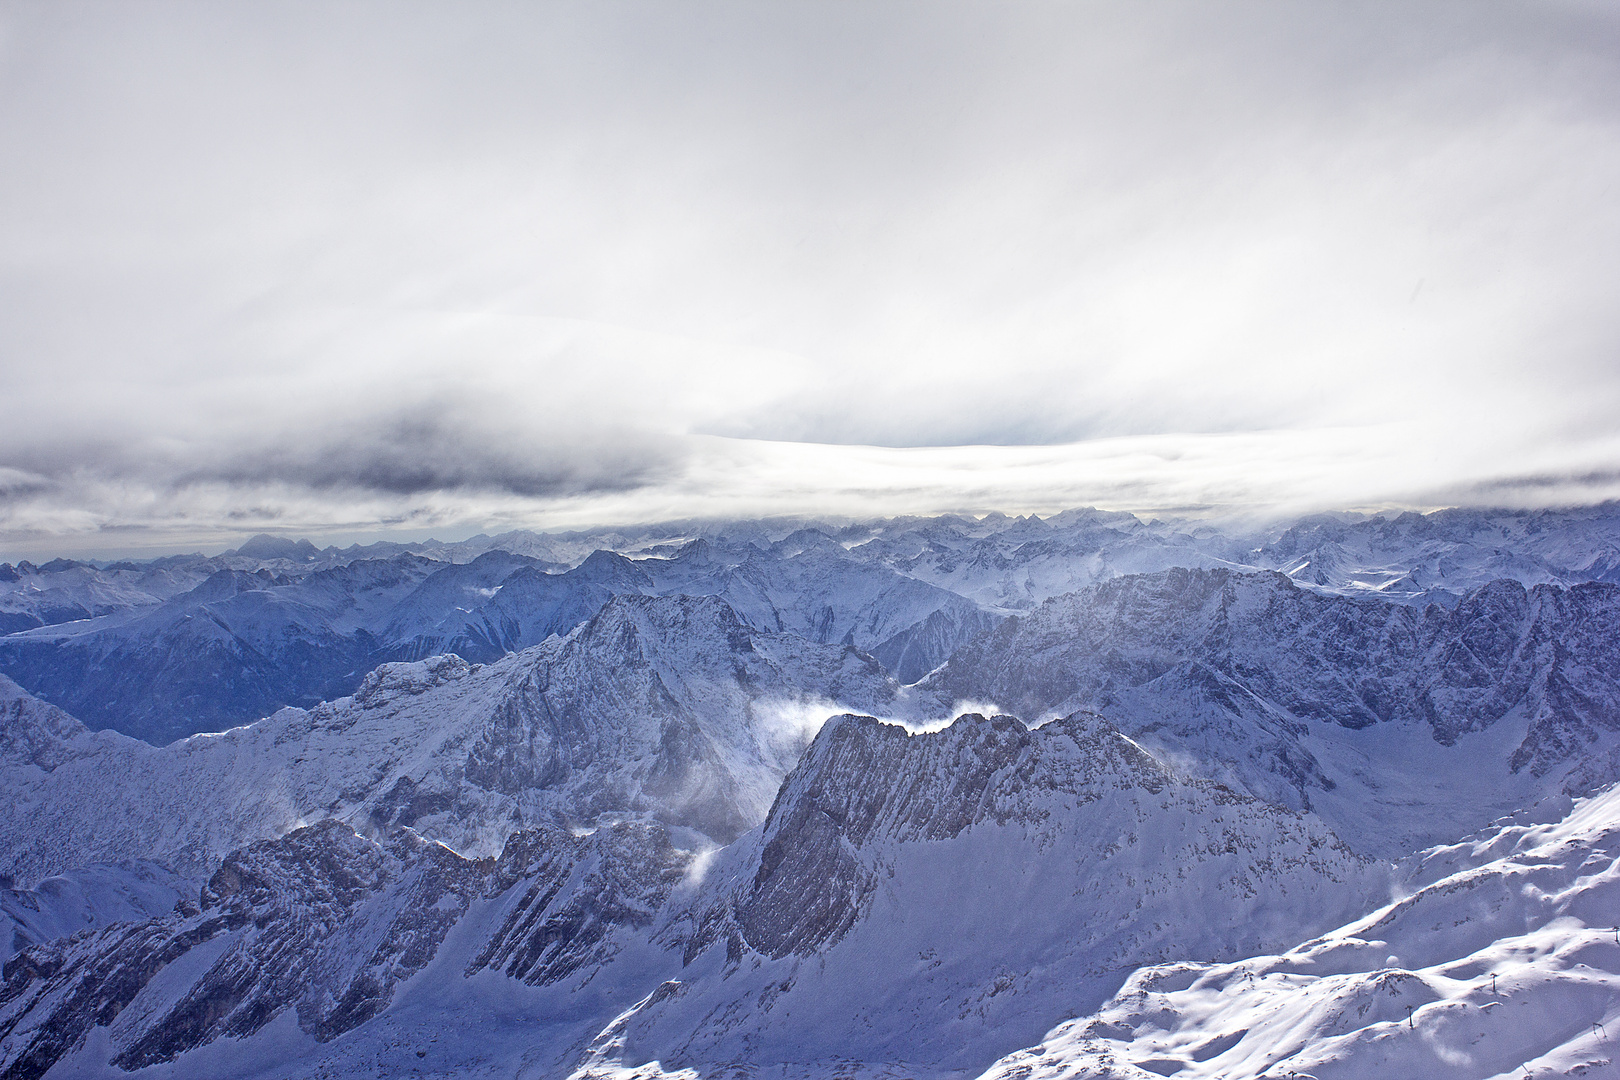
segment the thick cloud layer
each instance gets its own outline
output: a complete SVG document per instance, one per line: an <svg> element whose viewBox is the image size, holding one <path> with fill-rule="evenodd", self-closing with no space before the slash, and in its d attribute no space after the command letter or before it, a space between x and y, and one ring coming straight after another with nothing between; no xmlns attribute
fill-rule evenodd
<svg viewBox="0 0 1620 1080"><path fill-rule="evenodd" d="M1608 4L1434 4L1393 12L1365 5L775 4L0 5L0 554L206 543L269 527L327 534L375 528L456 530L728 512L1050 509L1082 501L1139 509L1586 501L1620 495L1620 319L1610 294L1620 269L1620 18Z"/></svg>

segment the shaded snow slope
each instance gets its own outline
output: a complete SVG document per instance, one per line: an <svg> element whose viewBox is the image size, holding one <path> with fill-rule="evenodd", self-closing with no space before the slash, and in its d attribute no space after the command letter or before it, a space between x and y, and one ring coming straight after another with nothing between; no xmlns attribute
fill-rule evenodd
<svg viewBox="0 0 1620 1080"><path fill-rule="evenodd" d="M365 562L321 572L295 582L269 574L220 569L191 590L157 606L0 638L0 668L35 694L60 705L96 728L112 728L159 745L200 730L220 730L267 714L286 704L308 705L349 691L380 659L380 643L371 631L380 614L417 587L440 565L411 555L384 562Z"/></svg>
<svg viewBox="0 0 1620 1080"><path fill-rule="evenodd" d="M145 921L170 912L184 895L194 892L193 884L155 863L131 863L120 865L96 865L43 880L32 889L0 888L0 966L22 949L116 922Z"/></svg>
<svg viewBox="0 0 1620 1080"><path fill-rule="evenodd" d="M141 858L161 860L188 876L206 873L221 856L245 843L333 816L363 828L406 824L465 853L497 853L510 832L536 822L588 823L628 815L651 816L728 840L762 819L780 780L825 716L842 708L884 710L898 687L871 659L846 646L820 645L748 628L723 602L710 598L620 597L572 634L481 667L452 656L381 666L351 696L307 710L289 708L252 725L156 748L111 732L89 732L59 710L10 689L0 748L0 833L8 837L0 870L24 883L92 862Z"/></svg>
<svg viewBox="0 0 1620 1080"><path fill-rule="evenodd" d="M1567 819L1552 824L1507 826L1430 855L1418 869L1461 865L1397 902L1282 954L1257 956L1237 963L1160 965L1137 971L1102 1009L1053 1029L1037 1046L1009 1056L984 1074L984 1080L1145 1080L1165 1076L1234 1079L1304 1076L1327 1080L1391 1077L1473 1080L1498 1077L1615 1077L1620 1067L1620 788L1583 801Z"/></svg>

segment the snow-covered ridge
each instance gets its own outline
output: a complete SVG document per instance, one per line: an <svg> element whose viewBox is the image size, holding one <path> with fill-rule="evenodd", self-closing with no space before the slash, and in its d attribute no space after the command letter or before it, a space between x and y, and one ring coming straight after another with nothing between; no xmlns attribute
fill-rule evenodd
<svg viewBox="0 0 1620 1080"><path fill-rule="evenodd" d="M1181 567L1279 570L1319 593L1451 605L1464 593L1499 578L1531 585L1615 580L1620 573L1620 524L1613 507L1536 513L1448 511L1427 515L1325 516L1261 528L1138 519L1128 514L1076 510L1045 519L989 516L863 521L684 522L643 528L550 535L518 532L455 543L377 544L319 551L306 542L263 536L219 557L174 556L142 563L0 564L0 671L96 727L111 727L157 743L349 693L376 663L452 652L481 663L565 632L619 592L719 594L759 629L790 632L821 642L847 642L869 652L905 683L921 677L998 618L1115 577Z"/></svg>
<svg viewBox="0 0 1620 1080"><path fill-rule="evenodd" d="M95 727L110 727L160 745L198 731L222 730L269 714L284 705L306 706L350 693L377 663L451 653L481 664L567 633L620 595L715 596L727 601L755 629L861 648L908 682L940 664L958 644L993 625L994 619L960 596L851 557L824 536L820 545L793 540L766 552L753 547L719 552L699 540L669 556L632 560L603 550L558 573L529 557L492 550L465 564L443 564L410 553L310 572L295 579L268 571L217 570L194 588L163 603L0 637L0 667L38 696L61 705Z"/></svg>
<svg viewBox="0 0 1620 1080"><path fill-rule="evenodd" d="M0 992L0 1065L31 1078L60 1060L70 1073L174 1063L169 1077L251 1075L266 1060L284 1077L345 1070L398 1055L397 1073L414 1063L401 1048L430 1046L499 1000L542 1021L436 1047L441 1073L509 1072L521 1058L542 1075L566 1075L597 1033L621 1017L620 1060L717 1069L754 1061L793 1061L816 1075L850 1057L911 1063L921 1075L947 1076L1028 1041L1088 994L1100 1002L1129 967L1157 957L1227 957L1303 935L1363 909L1388 888L1385 869L1349 853L1321 826L1208 783L1180 779L1097 718L1079 716L1030 731L1015 719L969 716L927 735L851 714L825 726L778 796L768 822L704 861L676 848L662 826L620 822L583 835L550 825L511 835L500 858L468 859L396 825L367 840L335 820L252 845L227 857L193 905L146 924L119 924L23 951L6 969ZM539 1029L553 1064L541 1070L530 1052Z"/></svg>
<svg viewBox="0 0 1620 1080"><path fill-rule="evenodd" d="M985 1073L983 1080L1101 1078L1140 1080L1166 1076L1248 1080L1260 1077L1416 1077L1467 1080L1509 1076L1608 1077L1620 1074L1620 930L1620 788L1582 801L1565 820L1538 826L1509 826L1469 843L1476 852L1496 855L1444 877L1351 923L1281 954L1256 956L1233 964L1162 964L1137 971L1102 1009L1055 1028L1036 1046L1009 1056Z"/></svg>
<svg viewBox="0 0 1620 1080"><path fill-rule="evenodd" d="M1177 569L1117 579L1048 602L963 649L918 689L943 701L976 696L1032 716L1095 708L1154 751L1271 801L1318 811L1349 841L1390 856L1476 829L1493 817L1551 794L1589 792L1620 777L1620 584L1590 583L1567 588L1502 581L1477 588L1451 607L1421 608L1307 591L1280 574Z"/></svg>
<svg viewBox="0 0 1620 1080"><path fill-rule="evenodd" d="M327 818L340 818L362 829L405 824L468 855L495 854L513 831L535 823L585 824L629 816L649 816L727 840L763 819L778 784L814 732L784 717L803 709L888 711L899 686L856 649L752 629L718 598L618 597L575 632L479 667L454 656L384 666L371 673L354 695L307 710L289 708L255 724L155 747L109 732L89 732L61 711L10 688L0 746L0 832L8 837L0 870L22 883L95 862L155 858L190 876L206 874L231 849Z"/></svg>
<svg viewBox="0 0 1620 1080"><path fill-rule="evenodd" d="M400 828L380 842L361 837L338 822L330 821L234 852L213 875L197 900L153 921L117 924L30 949L7 964L0 992L0 1063L6 1076L40 1076L99 1029L98 1049L111 1046L110 1064L126 1072L164 1063L222 1039L249 1039L284 1012L316 1046L332 1041L388 1009L400 985L431 963L456 925L506 907L508 914L463 977L510 963L511 975L538 983L557 982L581 966L611 961L615 947L601 930L604 925L644 926L679 879L685 860L659 828L624 824L581 838L553 828L518 834L500 859L469 860ZM532 926L523 918L568 912L591 913L560 932L562 915Z"/></svg>

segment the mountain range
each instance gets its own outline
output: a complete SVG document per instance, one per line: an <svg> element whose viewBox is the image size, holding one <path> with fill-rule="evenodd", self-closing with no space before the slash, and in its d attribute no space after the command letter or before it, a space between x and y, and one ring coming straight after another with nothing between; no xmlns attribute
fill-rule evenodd
<svg viewBox="0 0 1620 1080"><path fill-rule="evenodd" d="M1321 517L1263 527L1155 521L1090 510L1036 518L720 522L339 550L265 536L217 557L1 566L0 736L0 1077L307 1077L358 1076L928 1078L1620 1075L1606 1030L1620 1021L1620 561L1620 512L1600 509Z"/></svg>

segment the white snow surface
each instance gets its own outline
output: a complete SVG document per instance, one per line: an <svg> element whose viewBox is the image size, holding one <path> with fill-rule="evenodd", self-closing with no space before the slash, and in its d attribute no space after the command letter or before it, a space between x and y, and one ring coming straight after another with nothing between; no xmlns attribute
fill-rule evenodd
<svg viewBox="0 0 1620 1080"><path fill-rule="evenodd" d="M1255 956L1235 963L1151 965L1135 972L1105 1006L1054 1028L1036 1045L1008 1056L984 1073L982 1080L1145 1080L1165 1076L1248 1080L1256 1078L1479 1080L1512 1077L1620 1077L1620 787L1579 802L1565 819L1545 824L1511 823L1417 857L1407 869L1421 888L1333 931L1278 954Z"/></svg>

